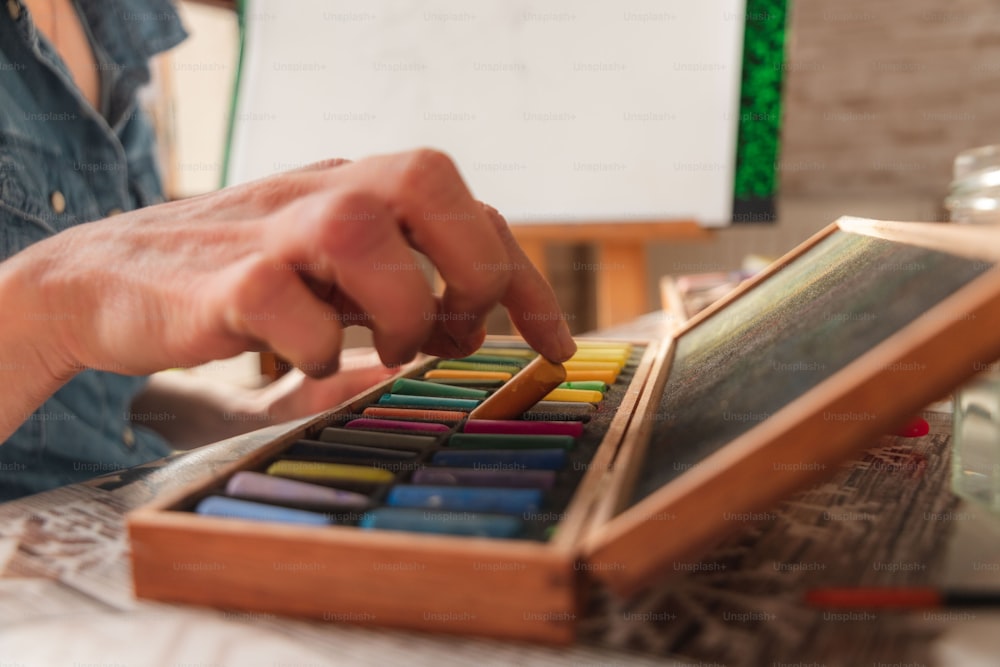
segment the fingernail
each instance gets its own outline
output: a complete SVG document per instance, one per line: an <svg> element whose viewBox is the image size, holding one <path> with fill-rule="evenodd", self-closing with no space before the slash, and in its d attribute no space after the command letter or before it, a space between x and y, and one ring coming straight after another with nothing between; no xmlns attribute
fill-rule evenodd
<svg viewBox="0 0 1000 667"><path fill-rule="evenodd" d="M560 352L559 358L552 360L560 362L567 360L576 352L577 346L566 322L562 320L557 332L557 340Z"/></svg>

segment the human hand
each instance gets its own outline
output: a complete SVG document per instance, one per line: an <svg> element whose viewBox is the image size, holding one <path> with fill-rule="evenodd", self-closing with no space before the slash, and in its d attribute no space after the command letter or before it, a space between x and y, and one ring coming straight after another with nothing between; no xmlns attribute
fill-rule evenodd
<svg viewBox="0 0 1000 667"><path fill-rule="evenodd" d="M380 363L377 353L372 348L354 348L343 352L338 373L324 378L310 378L297 369L293 369L271 383L255 391L249 406L251 413L266 417L267 423L280 423L319 413L330 409L388 379L397 373L399 369L388 368Z"/></svg>
<svg viewBox="0 0 1000 667"><path fill-rule="evenodd" d="M344 325L361 324L373 330L374 345L383 363L392 366L409 361L420 350L440 356L463 356L478 347L484 336L483 318L498 302L506 306L523 336L541 355L562 362L576 350L552 292L518 246L498 213L474 200L448 156L427 149L345 163L333 161L191 199L143 209L74 228L32 246L8 260L6 268L20 272L21 307L50 313L44 338L46 363L63 377L82 367L104 368L127 374L142 374L168 367L194 365L247 350L273 350L314 378L336 371ZM426 253L447 285L442 296L434 295L410 249Z"/></svg>

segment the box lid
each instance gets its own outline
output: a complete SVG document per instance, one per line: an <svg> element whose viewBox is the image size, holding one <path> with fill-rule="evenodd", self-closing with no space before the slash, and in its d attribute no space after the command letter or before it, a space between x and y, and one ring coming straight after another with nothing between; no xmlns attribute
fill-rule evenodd
<svg viewBox="0 0 1000 667"><path fill-rule="evenodd" d="M616 463L616 479L595 512L599 518L582 545L587 572L619 593L632 593L656 572L694 568L699 553L744 521L765 518L776 503L802 487L834 474L839 464L911 420L921 410L1000 357L1000 227L885 222L843 217L773 264L768 270L687 323L661 351L649 390L638 407Z"/></svg>

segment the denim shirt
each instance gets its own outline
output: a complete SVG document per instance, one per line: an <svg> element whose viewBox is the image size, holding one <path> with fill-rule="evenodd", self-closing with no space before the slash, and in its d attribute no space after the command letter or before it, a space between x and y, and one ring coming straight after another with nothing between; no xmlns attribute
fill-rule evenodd
<svg viewBox="0 0 1000 667"><path fill-rule="evenodd" d="M35 243L77 224L163 201L151 125L136 103L137 90L149 80L148 58L179 43L186 35L171 3L166 0L76 0L76 6L90 40L101 79L101 113L95 112L72 82L68 69L49 42L36 29L22 0L0 3L0 261ZM142 387L146 378L122 376L102 369L81 371L32 414L0 447L0 500L6 500L152 460L171 452L167 442L151 431L129 423L131 399Z"/></svg>

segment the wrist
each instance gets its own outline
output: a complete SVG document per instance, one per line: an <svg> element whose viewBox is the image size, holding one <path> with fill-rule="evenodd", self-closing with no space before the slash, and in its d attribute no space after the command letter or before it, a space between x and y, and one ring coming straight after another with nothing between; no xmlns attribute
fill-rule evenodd
<svg viewBox="0 0 1000 667"><path fill-rule="evenodd" d="M7 314L0 328L0 426L0 443L23 422L49 397L82 369L63 342L59 330L66 328L66 320L72 318L72 314L49 307L50 302L42 292L46 283L41 276L42 269L27 258L21 257L22 253L0 263L0 300Z"/></svg>

